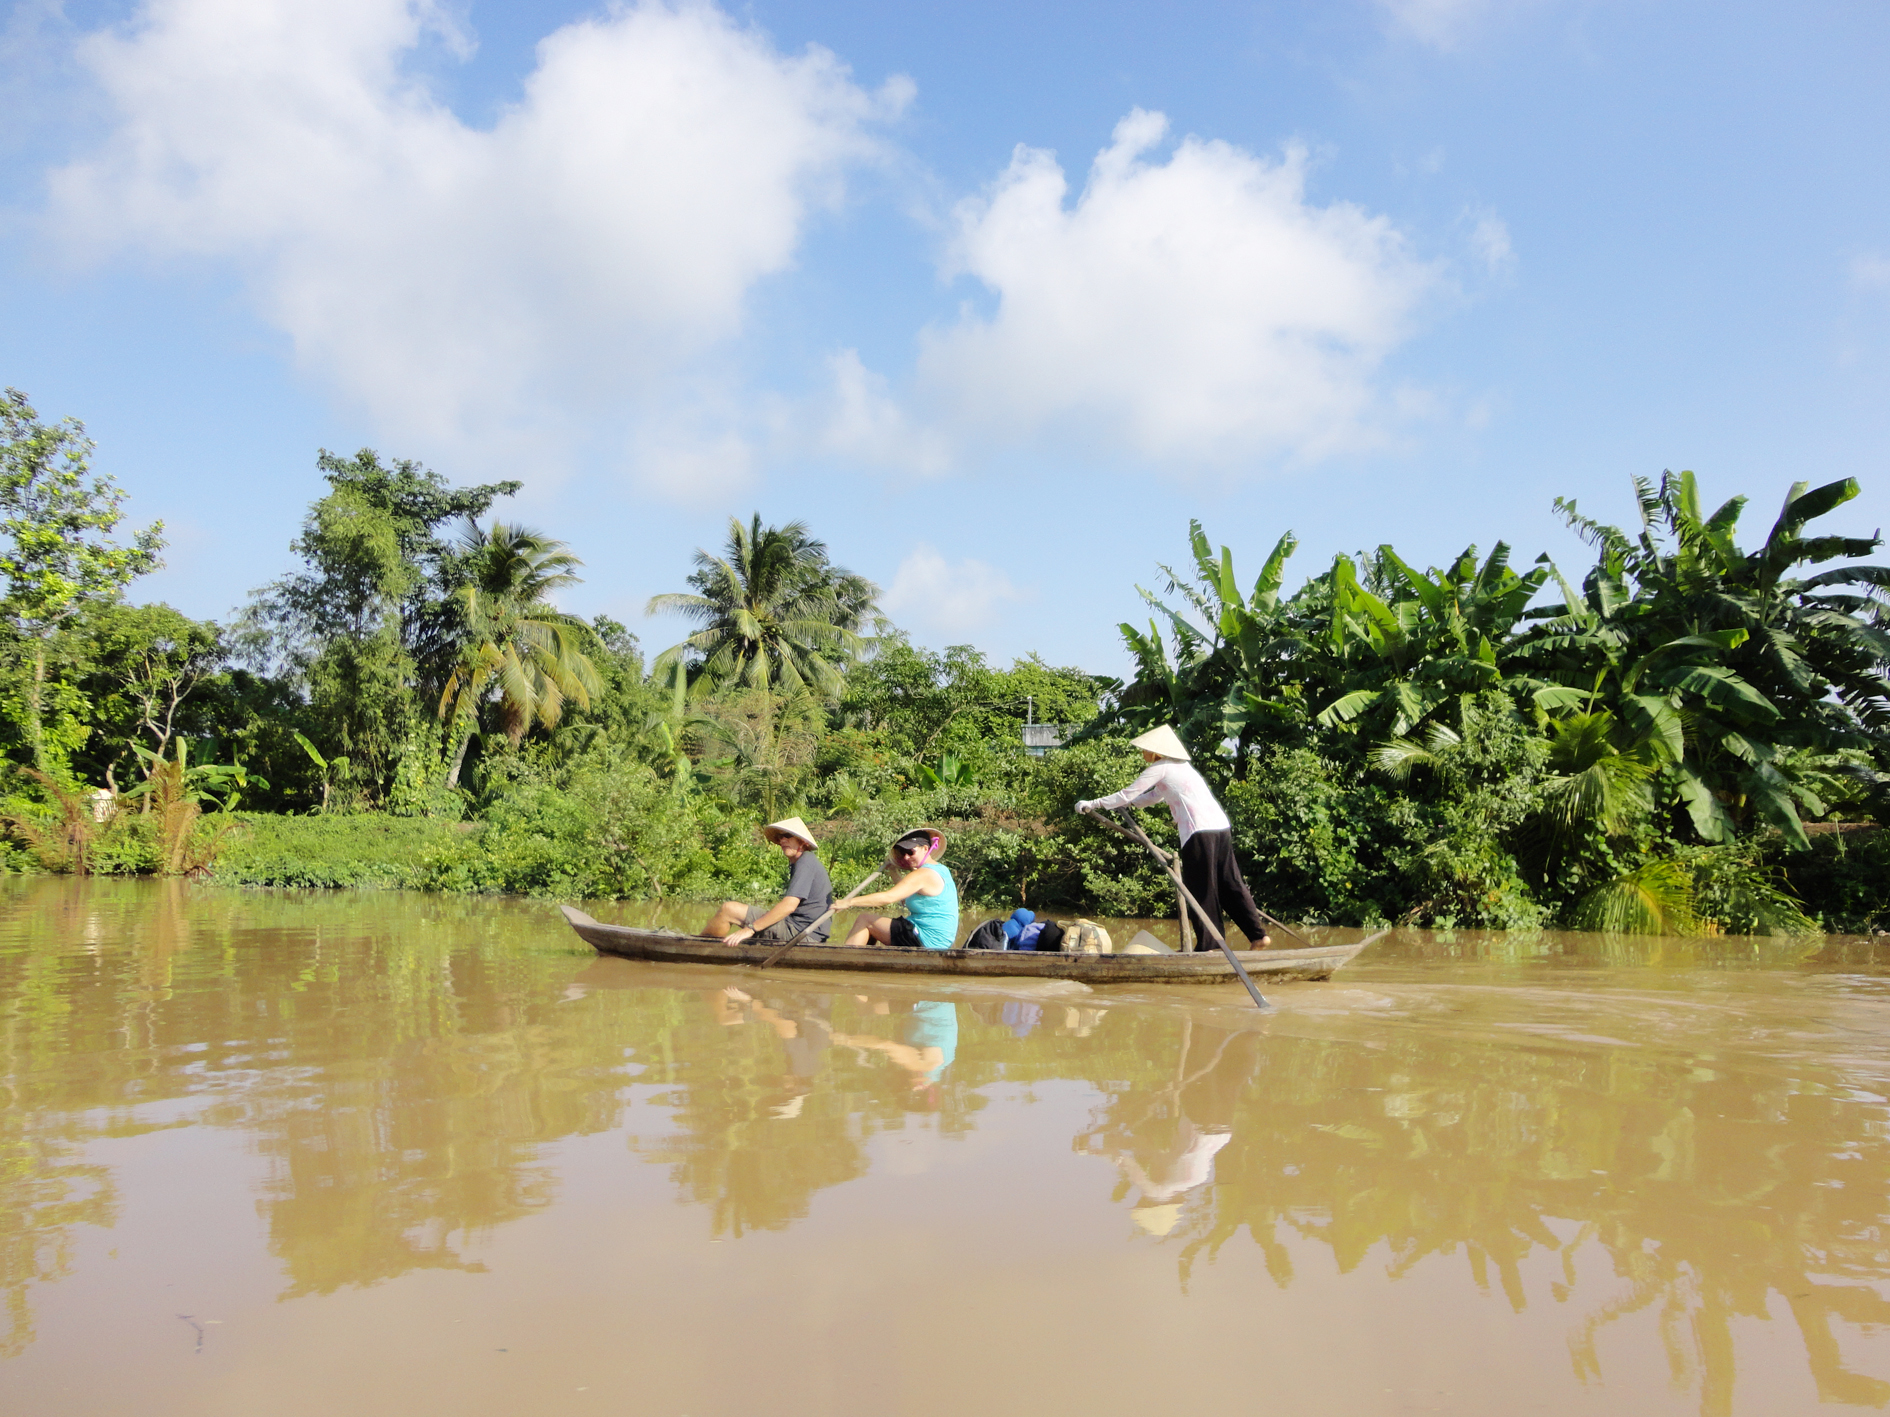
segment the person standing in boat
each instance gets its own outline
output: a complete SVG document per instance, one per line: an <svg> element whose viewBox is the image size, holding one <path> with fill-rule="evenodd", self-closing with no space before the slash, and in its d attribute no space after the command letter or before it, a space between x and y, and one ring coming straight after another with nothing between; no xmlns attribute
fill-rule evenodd
<svg viewBox="0 0 1890 1417"><path fill-rule="evenodd" d="M1171 725L1162 725L1132 740L1149 766L1126 789L1103 798L1079 801L1075 808L1083 814L1162 802L1169 808L1180 838L1182 882L1218 930L1223 928L1223 915L1230 915L1254 948L1265 948L1272 942L1234 856L1230 820L1191 761L1188 751Z"/></svg>
<svg viewBox="0 0 1890 1417"><path fill-rule="evenodd" d="M818 845L803 820L796 816L761 827L761 834L781 850L789 864L788 882L780 899L766 909L743 902L725 900L701 932L706 936L722 938L732 946L756 940L768 942L785 941L828 912L834 899L830 877L817 856ZM810 931L806 942L819 943L829 939L825 925Z"/></svg>
<svg viewBox="0 0 1890 1417"><path fill-rule="evenodd" d="M889 868L902 874L896 884L884 891L854 897L853 904L864 907L906 905L907 918L856 917L855 926L844 943L858 948L871 941L896 947L944 950L954 947L959 923L959 904L956 884L948 868L937 863L945 848L945 835L930 827L918 827L905 832L892 844Z"/></svg>

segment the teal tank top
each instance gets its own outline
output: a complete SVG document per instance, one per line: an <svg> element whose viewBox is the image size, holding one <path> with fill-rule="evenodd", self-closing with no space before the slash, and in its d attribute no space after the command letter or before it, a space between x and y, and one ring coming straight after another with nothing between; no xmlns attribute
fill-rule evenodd
<svg viewBox="0 0 1890 1417"><path fill-rule="evenodd" d="M915 894L906 898L905 903L913 927L925 948L943 950L953 948L959 924L959 904L956 886L949 869L937 863L929 863L924 868L938 873L944 888L936 895Z"/></svg>

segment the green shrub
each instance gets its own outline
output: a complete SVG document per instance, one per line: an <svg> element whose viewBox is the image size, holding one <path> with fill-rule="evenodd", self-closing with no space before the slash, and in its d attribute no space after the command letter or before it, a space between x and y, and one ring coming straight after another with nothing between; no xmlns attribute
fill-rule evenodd
<svg viewBox="0 0 1890 1417"><path fill-rule="evenodd" d="M394 817L376 813L341 813L300 816L240 812L234 815L241 824L209 872L211 879L220 883L264 886L401 888L428 884L426 863L431 855L464 838L456 824L422 818Z"/></svg>
<svg viewBox="0 0 1890 1417"><path fill-rule="evenodd" d="M434 889L484 891L572 898L649 898L763 894L778 888L780 857L759 837L752 813L735 813L703 794L682 796L649 767L621 750L606 747L557 766L526 758L511 765L503 782L489 785L482 830L429 854L421 882Z"/></svg>
<svg viewBox="0 0 1890 1417"><path fill-rule="evenodd" d="M1875 828L1814 833L1809 852L1787 853L1780 843L1768 843L1768 857L1782 874L1786 886L1829 931L1865 933L1890 929L1890 832Z"/></svg>

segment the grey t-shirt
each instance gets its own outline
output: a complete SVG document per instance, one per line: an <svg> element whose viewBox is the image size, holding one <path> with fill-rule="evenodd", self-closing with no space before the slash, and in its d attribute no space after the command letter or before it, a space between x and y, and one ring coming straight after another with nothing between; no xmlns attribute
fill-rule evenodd
<svg viewBox="0 0 1890 1417"><path fill-rule="evenodd" d="M826 869L814 852L805 850L793 863L782 895L797 897L800 903L784 922L793 931L801 930L827 911L833 900L832 885ZM829 937L830 922L811 933L808 938L814 941L824 941Z"/></svg>

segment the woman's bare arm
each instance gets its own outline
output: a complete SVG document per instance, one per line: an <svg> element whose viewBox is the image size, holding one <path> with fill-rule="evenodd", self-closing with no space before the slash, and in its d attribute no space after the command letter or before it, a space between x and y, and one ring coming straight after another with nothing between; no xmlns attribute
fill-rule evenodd
<svg viewBox="0 0 1890 1417"><path fill-rule="evenodd" d="M853 898L848 905L852 907L887 906L897 904L915 894L936 895L942 891L943 885L938 873L919 866L887 890Z"/></svg>

